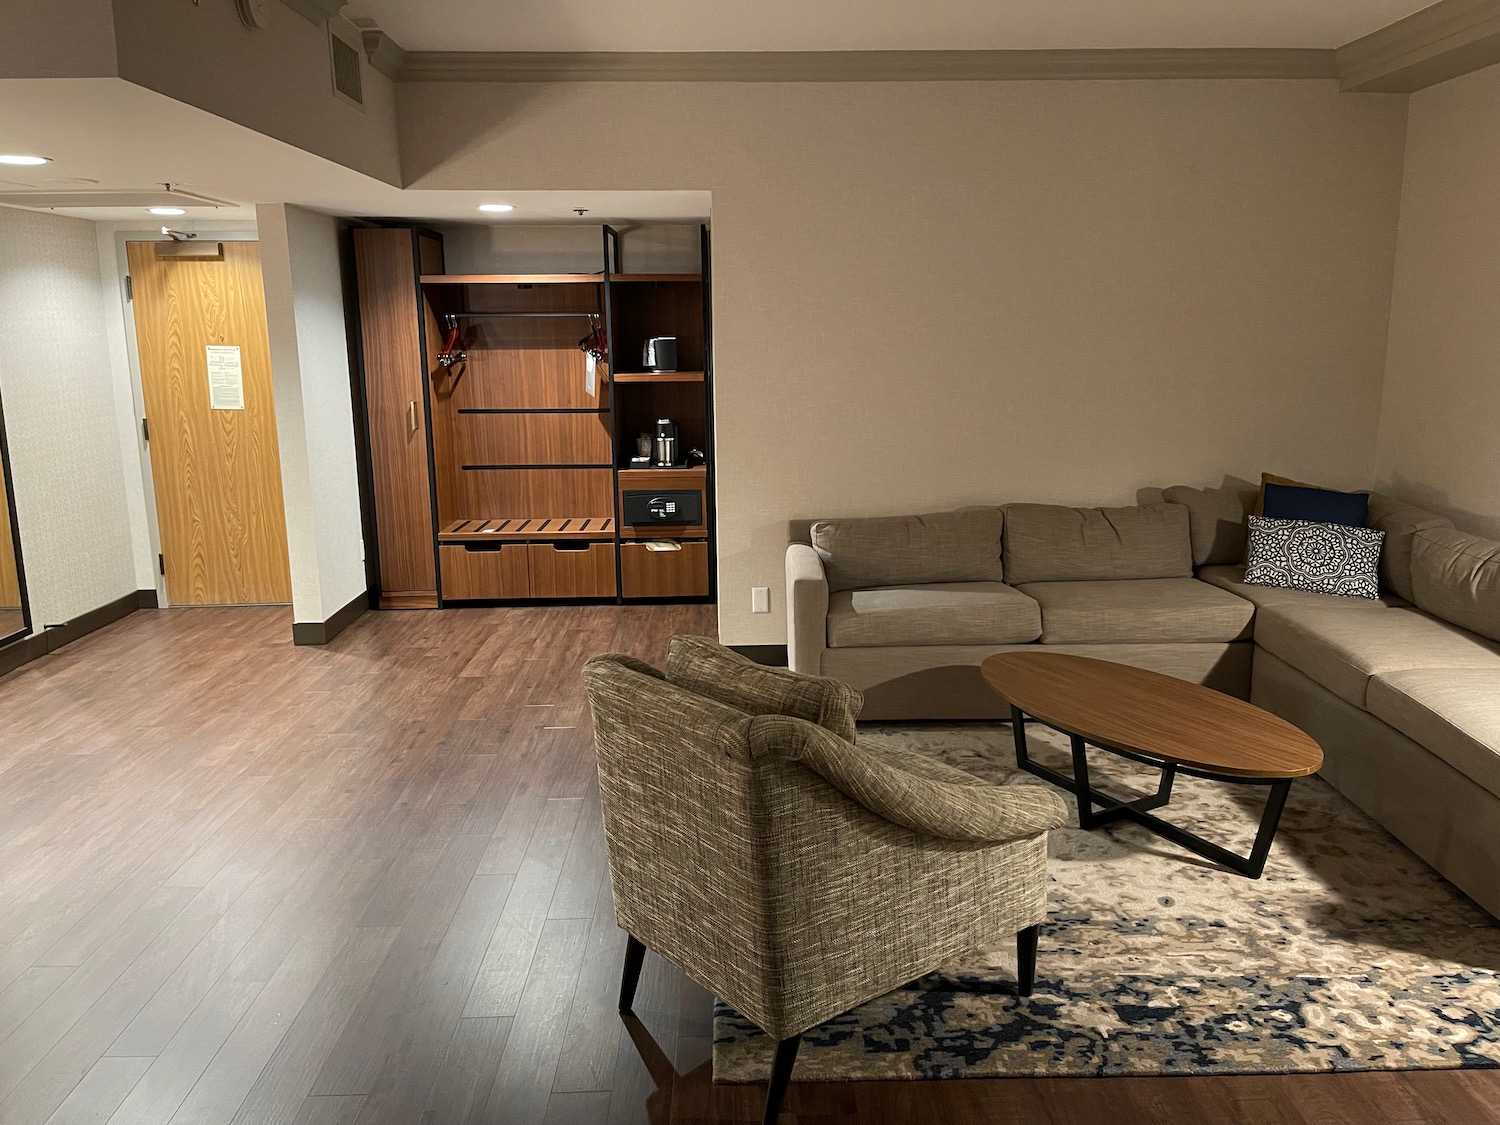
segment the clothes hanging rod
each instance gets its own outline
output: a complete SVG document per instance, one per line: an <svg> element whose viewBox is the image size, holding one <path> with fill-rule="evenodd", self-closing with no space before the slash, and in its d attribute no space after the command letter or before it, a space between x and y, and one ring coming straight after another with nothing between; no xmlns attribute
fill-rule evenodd
<svg viewBox="0 0 1500 1125"><path fill-rule="evenodd" d="M450 327L454 325L458 319L489 318L581 318L598 319L602 314L598 312L537 311L533 312L521 311L505 312L501 311L491 312L478 311L445 314Z"/></svg>

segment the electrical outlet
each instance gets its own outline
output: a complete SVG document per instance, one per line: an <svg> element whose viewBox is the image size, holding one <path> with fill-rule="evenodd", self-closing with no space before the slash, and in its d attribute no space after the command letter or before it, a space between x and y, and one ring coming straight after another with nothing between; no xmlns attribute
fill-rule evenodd
<svg viewBox="0 0 1500 1125"><path fill-rule="evenodd" d="M752 613L770 613L770 588L762 587L752 587Z"/></svg>

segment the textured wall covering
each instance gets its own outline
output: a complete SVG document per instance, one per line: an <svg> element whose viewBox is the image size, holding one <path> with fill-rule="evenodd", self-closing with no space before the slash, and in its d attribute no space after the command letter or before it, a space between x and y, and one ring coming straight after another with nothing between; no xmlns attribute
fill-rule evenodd
<svg viewBox="0 0 1500 1125"><path fill-rule="evenodd" d="M1458 525L1481 535L1500 536L1500 317L1497 313L1500 271L1500 65L1414 93L1411 98L1386 377L1378 451L1380 482L1389 493L1450 515Z"/></svg>
<svg viewBox="0 0 1500 1125"><path fill-rule="evenodd" d="M712 191L721 638L732 644L784 641L783 564L789 518L927 513L956 505L1017 503L1130 504L1138 486L1217 484L1225 471L1257 479L1262 470L1341 487L1366 487L1373 469L1401 177L1405 97L1340 94L1334 81L1107 82L402 84L399 108L404 171L414 188L685 189ZM750 586L771 587L772 613L751 615Z"/></svg>
<svg viewBox="0 0 1500 1125"><path fill-rule="evenodd" d="M3 397L34 627L60 623L136 590L113 381L105 341L98 248L92 224L82 221L0 207L0 393Z"/></svg>

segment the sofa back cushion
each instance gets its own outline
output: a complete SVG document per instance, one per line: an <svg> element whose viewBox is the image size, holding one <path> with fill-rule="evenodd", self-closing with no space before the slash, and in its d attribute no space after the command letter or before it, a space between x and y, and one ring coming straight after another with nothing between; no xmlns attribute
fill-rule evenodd
<svg viewBox="0 0 1500 1125"><path fill-rule="evenodd" d="M1431 528L1453 528L1451 521L1444 517L1377 492L1371 492L1369 499L1367 526L1385 532L1380 565L1380 575L1382 586L1409 602L1415 602L1412 569L1413 538L1417 532Z"/></svg>
<svg viewBox="0 0 1500 1125"><path fill-rule="evenodd" d="M1415 601L1419 608L1435 616L1492 640L1500 641L1500 542L1485 539L1450 528L1435 527L1415 532L1412 542L1411 562Z"/></svg>
<svg viewBox="0 0 1500 1125"><path fill-rule="evenodd" d="M1004 519L1001 508L976 507L947 512L908 516L832 520L816 522L811 529L812 544L823 561L831 592L876 587L949 582L1002 581L1001 543Z"/></svg>
<svg viewBox="0 0 1500 1125"><path fill-rule="evenodd" d="M674 685L752 715L786 715L812 722L852 742L856 736L855 720L863 705L863 694L838 680L799 674L786 669L761 666L705 637L679 634L670 641L666 680Z"/></svg>
<svg viewBox="0 0 1500 1125"><path fill-rule="evenodd" d="M1054 505L1014 504L1005 507L1004 570L1010 584L1055 581L1088 581L1192 577L1193 562L1188 509L1180 504L1165 503L1130 507L1108 508L1074 508Z"/></svg>
<svg viewBox="0 0 1500 1125"><path fill-rule="evenodd" d="M1247 537L1247 517L1252 513L1259 495L1256 484L1227 478L1223 487L1212 489L1200 489L1187 486L1174 486L1164 489L1161 494L1165 501L1184 506L1188 511L1193 564L1197 566L1238 564L1246 557Z"/></svg>

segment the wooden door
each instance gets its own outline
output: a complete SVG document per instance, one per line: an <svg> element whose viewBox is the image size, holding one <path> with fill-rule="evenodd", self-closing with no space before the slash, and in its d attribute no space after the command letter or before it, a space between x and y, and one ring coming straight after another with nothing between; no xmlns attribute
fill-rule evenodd
<svg viewBox="0 0 1500 1125"><path fill-rule="evenodd" d="M167 596L172 605L285 603L292 600L265 308L257 243L223 242L223 260L157 257L157 243L131 242L127 248ZM217 393L210 391L210 348L238 348L238 354L216 351ZM240 386L234 387L236 359Z"/></svg>

